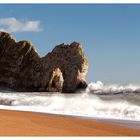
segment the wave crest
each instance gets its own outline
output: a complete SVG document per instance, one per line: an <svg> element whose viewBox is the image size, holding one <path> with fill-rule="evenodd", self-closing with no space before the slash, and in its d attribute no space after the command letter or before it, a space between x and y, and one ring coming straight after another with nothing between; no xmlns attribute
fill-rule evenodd
<svg viewBox="0 0 140 140"><path fill-rule="evenodd" d="M111 94L126 93L140 93L140 85L129 84L127 85L111 84L107 85L100 81L96 81L98 82L91 82L88 86L86 90L87 93L102 94Z"/></svg>

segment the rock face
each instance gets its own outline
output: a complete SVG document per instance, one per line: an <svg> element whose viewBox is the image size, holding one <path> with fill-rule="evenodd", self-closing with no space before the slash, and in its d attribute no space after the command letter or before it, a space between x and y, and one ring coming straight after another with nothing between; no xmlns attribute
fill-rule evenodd
<svg viewBox="0 0 140 140"><path fill-rule="evenodd" d="M86 74L88 69L88 64L87 59L83 51L81 44L74 42L70 45L66 44L61 44L57 46L49 53L44 57L41 58L33 47L31 43L27 41L22 41L16 42L14 38L9 34L4 32L0 32L0 88L7 88L18 91L44 91L67 92L75 92L77 89L86 88L87 86L85 79Z"/></svg>

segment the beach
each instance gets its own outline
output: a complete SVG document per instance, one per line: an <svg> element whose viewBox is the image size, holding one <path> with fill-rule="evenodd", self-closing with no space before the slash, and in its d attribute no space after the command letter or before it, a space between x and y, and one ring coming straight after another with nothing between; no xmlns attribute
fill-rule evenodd
<svg viewBox="0 0 140 140"><path fill-rule="evenodd" d="M0 110L0 136L140 136L140 130L136 129L133 129L125 127L115 124L111 124L103 121L87 119L88 118L81 118L68 116L39 113L28 112L20 111Z"/></svg>

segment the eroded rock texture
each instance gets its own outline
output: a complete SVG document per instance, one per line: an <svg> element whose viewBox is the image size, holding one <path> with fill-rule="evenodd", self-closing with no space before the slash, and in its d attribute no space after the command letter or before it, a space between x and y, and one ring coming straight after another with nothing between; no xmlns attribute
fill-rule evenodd
<svg viewBox="0 0 140 140"><path fill-rule="evenodd" d="M0 88L7 88L19 91L44 91L67 92L75 92L77 89L86 88L87 84L86 83L85 78L88 68L88 64L87 59L83 51L81 44L74 42L70 45L66 44L61 44L57 46L49 53L44 57L41 58L35 50L30 42L26 41L24 41L16 42L14 38L9 34L4 32L0 32Z"/></svg>

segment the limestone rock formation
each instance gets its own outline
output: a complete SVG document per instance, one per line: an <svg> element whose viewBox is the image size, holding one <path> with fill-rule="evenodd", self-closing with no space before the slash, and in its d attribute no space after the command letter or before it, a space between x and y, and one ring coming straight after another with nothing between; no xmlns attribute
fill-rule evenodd
<svg viewBox="0 0 140 140"><path fill-rule="evenodd" d="M4 32L0 32L0 88L8 88L12 90L21 91L45 91L70 92L74 92L79 89L84 88L88 87L87 86L85 79L86 74L88 69L88 64L87 59L83 51L83 49L80 43L73 42L73 43L69 45L67 44L61 44L57 46L49 53L45 56L41 58L36 51L30 42L26 41L22 41L16 42L14 38L9 34Z"/></svg>

